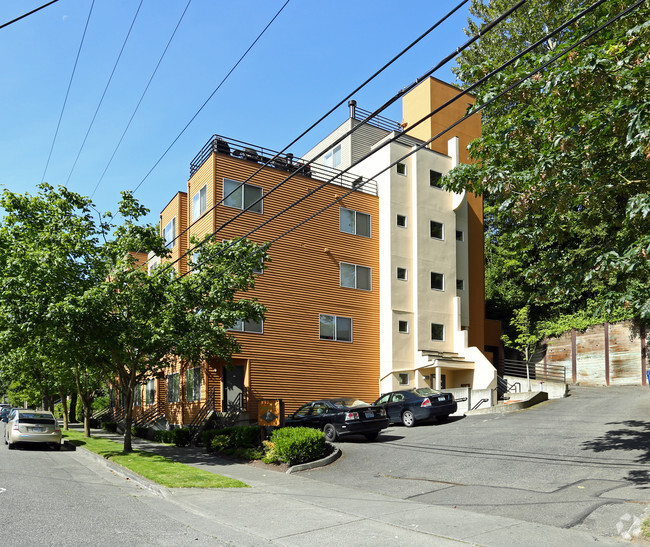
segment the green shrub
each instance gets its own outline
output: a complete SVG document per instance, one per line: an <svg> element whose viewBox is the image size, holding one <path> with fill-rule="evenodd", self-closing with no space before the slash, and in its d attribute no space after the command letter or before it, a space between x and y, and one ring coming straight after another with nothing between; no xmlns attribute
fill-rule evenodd
<svg viewBox="0 0 650 547"><path fill-rule="evenodd" d="M219 430L212 429L210 430L203 430L201 436L201 440L203 445L207 450L211 450L212 441L215 436L219 434Z"/></svg>
<svg viewBox="0 0 650 547"><path fill-rule="evenodd" d="M63 404L61 403L56 403L54 406L54 414L57 419L62 419L63 417Z"/></svg>
<svg viewBox="0 0 650 547"><path fill-rule="evenodd" d="M112 422L108 421L102 423L102 429L110 433L116 433L117 431L117 426L118 426L117 422Z"/></svg>
<svg viewBox="0 0 650 547"><path fill-rule="evenodd" d="M302 427L286 427L274 431L271 438L271 442L273 443L278 459L290 465L293 465L315 460L324 454L326 447L326 441L323 433L317 429Z"/></svg>
<svg viewBox="0 0 650 547"><path fill-rule="evenodd" d="M264 454L262 458L263 463L270 464L277 463L280 461L273 442L266 440L263 442L264 450Z"/></svg>
<svg viewBox="0 0 650 547"><path fill-rule="evenodd" d="M258 448L260 445L260 430L259 426L233 426L224 428L202 431L202 444L209 450L222 450L227 447L236 448ZM228 440L221 439L218 442L219 447L213 445L213 441L217 436L224 437Z"/></svg>
<svg viewBox="0 0 650 547"><path fill-rule="evenodd" d="M184 447L189 446L190 442L190 432L189 428L179 428L171 430L172 434L173 442L176 446L180 447Z"/></svg>
<svg viewBox="0 0 650 547"><path fill-rule="evenodd" d="M141 438L146 439L148 434L149 429L147 426L141 425L134 425L136 426L132 426L131 431L133 436Z"/></svg>
<svg viewBox="0 0 650 547"><path fill-rule="evenodd" d="M210 447L213 451L223 451L232 445L230 443L230 438L228 435L224 435L218 434L213 437L211 442Z"/></svg>
<svg viewBox="0 0 650 547"><path fill-rule="evenodd" d="M239 459L252 461L253 460L258 460L262 458L264 453L262 449L258 447L254 448L248 447L240 447L236 448L230 448L225 451L233 457Z"/></svg>
<svg viewBox="0 0 650 547"><path fill-rule="evenodd" d="M156 442L163 443L172 444L174 441L174 435L173 430L154 430L154 439Z"/></svg>

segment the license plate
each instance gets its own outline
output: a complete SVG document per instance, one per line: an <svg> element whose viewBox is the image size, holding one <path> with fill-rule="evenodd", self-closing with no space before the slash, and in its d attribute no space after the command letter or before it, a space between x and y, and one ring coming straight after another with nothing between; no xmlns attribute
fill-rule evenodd
<svg viewBox="0 0 650 547"><path fill-rule="evenodd" d="M365 417L368 418L372 418L374 417L374 413L372 412L365 412Z"/></svg>
<svg viewBox="0 0 650 547"><path fill-rule="evenodd" d="M45 430L45 428L39 427L33 427L32 430L34 432L44 432Z"/></svg>
<svg viewBox="0 0 650 547"><path fill-rule="evenodd" d="M440 396L439 398L438 396L438 401L445 401L446 399L446 397L444 396Z"/></svg>

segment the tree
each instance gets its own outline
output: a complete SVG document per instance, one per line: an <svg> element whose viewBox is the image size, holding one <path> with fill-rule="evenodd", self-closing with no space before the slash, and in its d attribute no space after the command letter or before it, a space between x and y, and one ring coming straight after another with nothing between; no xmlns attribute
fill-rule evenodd
<svg viewBox="0 0 650 547"><path fill-rule="evenodd" d="M650 153L650 97L647 92L650 39L650 8L645 4L599 33L493 103L483 111L483 134L470 145L469 152L475 163L455 168L445 182L448 189L465 189L485 196L486 216L487 279L493 281L491 305L505 315L528 304L531 321L558 319L587 308L599 313L624 309L628 316L650 319L649 255L650 251L650 196L647 191ZM578 1L531 0L498 28L459 56L455 75L467 86L592 2ZM479 106L626 7L630 3L612 0L545 42L523 60L486 82L475 94ZM473 1L470 10L475 19L469 22L469 34L504 10L509 1Z"/></svg>

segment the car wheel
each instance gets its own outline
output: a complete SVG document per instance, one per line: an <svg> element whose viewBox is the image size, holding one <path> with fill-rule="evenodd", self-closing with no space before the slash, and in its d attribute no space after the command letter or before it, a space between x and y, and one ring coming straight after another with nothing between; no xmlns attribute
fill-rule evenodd
<svg viewBox="0 0 650 547"><path fill-rule="evenodd" d="M9 443L7 440L7 446L9 450L11 450L15 448L15 444L13 443Z"/></svg>
<svg viewBox="0 0 650 547"><path fill-rule="evenodd" d="M379 432L373 432L371 433L367 433L364 435L367 440L369 441L373 441L378 438Z"/></svg>
<svg viewBox="0 0 650 547"><path fill-rule="evenodd" d="M326 424L323 428L323 432L325 436L326 441L330 442L334 442L337 440L338 436L337 432L335 428L332 424Z"/></svg>
<svg viewBox="0 0 650 547"><path fill-rule="evenodd" d="M404 410L402 414L402 423L407 427L411 427L415 425L416 421L415 417L412 411L408 410Z"/></svg>

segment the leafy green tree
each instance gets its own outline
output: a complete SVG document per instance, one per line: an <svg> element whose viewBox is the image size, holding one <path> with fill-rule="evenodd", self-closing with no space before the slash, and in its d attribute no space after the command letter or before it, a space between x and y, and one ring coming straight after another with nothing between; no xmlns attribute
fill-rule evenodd
<svg viewBox="0 0 650 547"><path fill-rule="evenodd" d="M528 304L531 323L569 316L589 307L596 314L623 308L624 315L650 319L649 255L650 251L650 197L648 190L650 147L650 96L647 92L650 40L650 8L644 4L489 105L483 112L483 135L470 145L469 152L475 163L456 167L446 181L448 189L465 189L485 196L486 247L489 306L503 317ZM488 33L477 43L459 56L456 74L464 85L471 84L592 2L578 1L530 0L495 32ZM630 2L610 0L557 35L544 41L534 52L484 84L476 93L476 104L486 103L507 87L626 8ZM468 33L472 33L511 4L505 0L472 1Z"/></svg>

